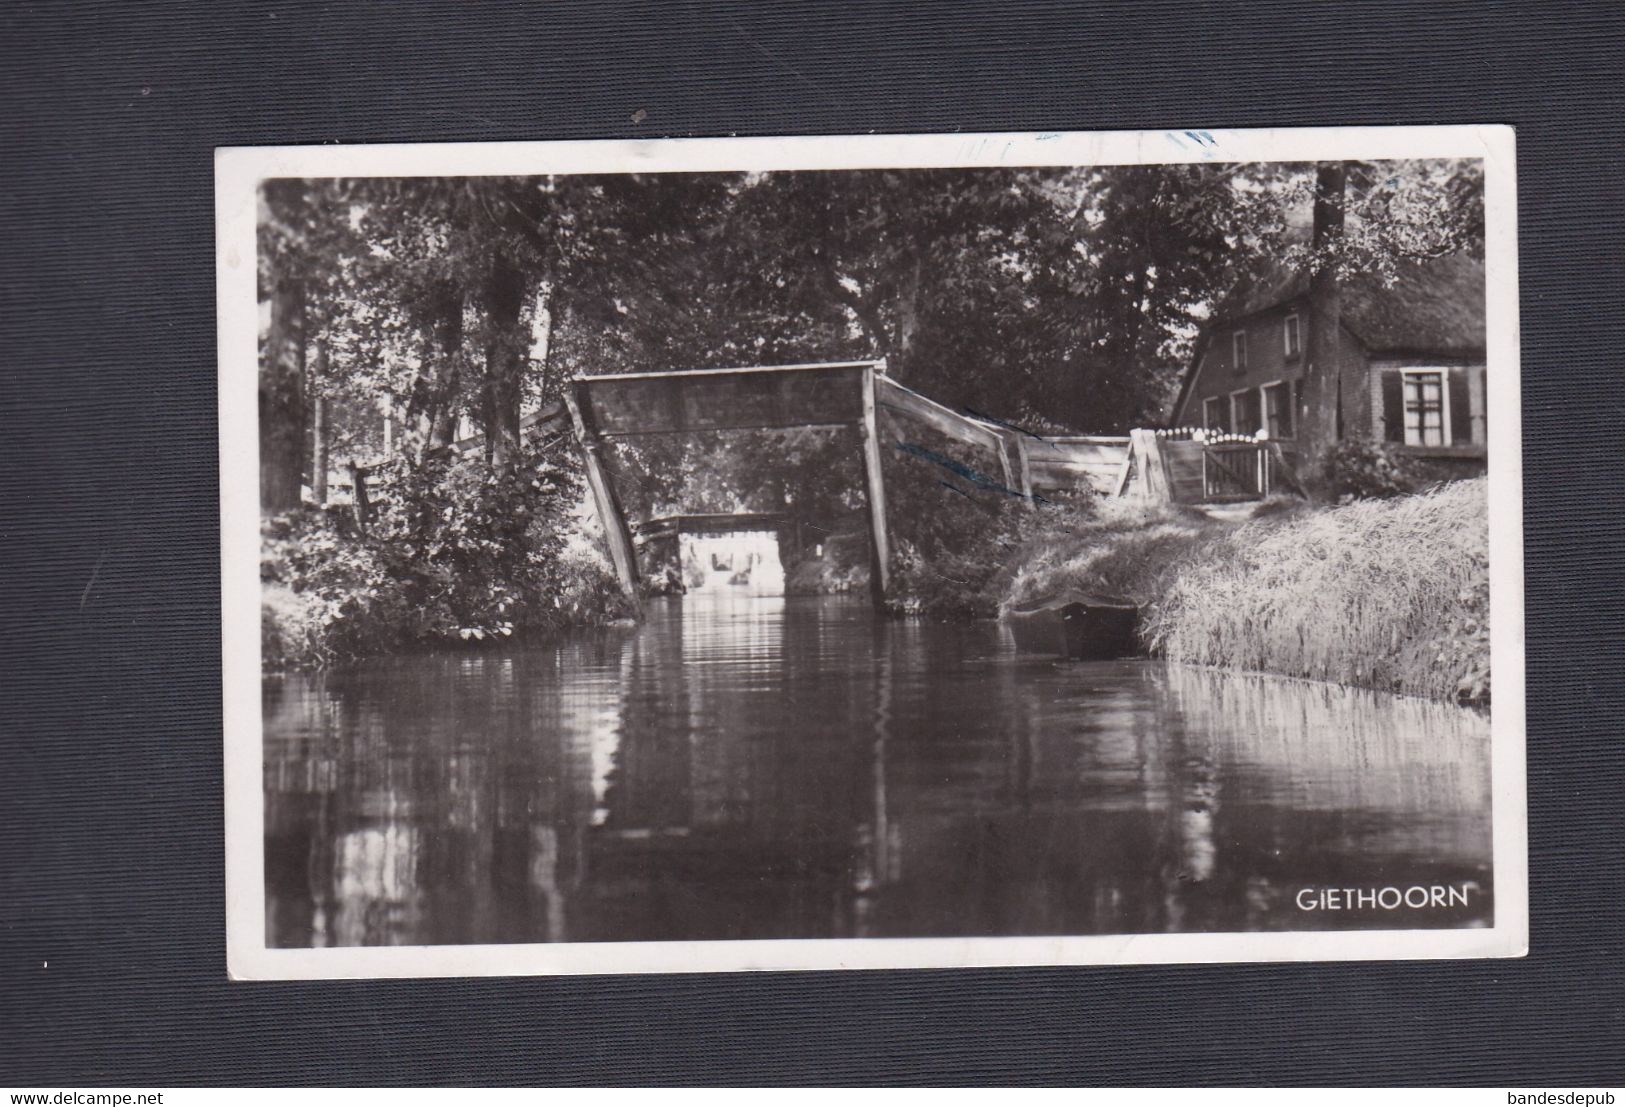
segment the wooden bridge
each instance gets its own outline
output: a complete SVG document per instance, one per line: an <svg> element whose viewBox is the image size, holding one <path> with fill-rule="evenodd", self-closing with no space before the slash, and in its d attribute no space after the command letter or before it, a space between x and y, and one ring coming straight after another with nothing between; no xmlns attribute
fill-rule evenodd
<svg viewBox="0 0 1625 1107"><path fill-rule="evenodd" d="M853 428L859 431L871 536L872 574L877 601L888 583L889 547L877 420L877 399L884 368L877 362L849 362L771 367L607 375L577 378L570 382L564 401L574 433L583 453L587 476L620 585L630 596L638 594L639 570L632 533L611 473L604 460L604 444L619 438L703 431L790 428Z"/></svg>
<svg viewBox="0 0 1625 1107"><path fill-rule="evenodd" d="M883 360L729 369L606 375L577 378L570 383L563 405L585 458L588 478L621 586L635 596L640 581L633 533L603 454L605 442L634 436L720 430L815 428L857 430L859 439L871 551L871 585L878 602L889 584L890 545L879 419L882 413L902 422L927 426L986 460L971 471L973 480L1034 502L1044 494L1086 486L1104 492L1118 476L1128 444L1127 438L1043 438L992 420L956 412L887 377Z"/></svg>
<svg viewBox="0 0 1625 1107"><path fill-rule="evenodd" d="M1280 444L1231 436L1213 437L1197 430L1133 431L1127 436L1042 436L998 420L950 409L890 379L882 360L601 375L572 378L563 398L524 418L520 433L531 439L574 437L583 454L587 478L620 586L630 597L639 595L640 573L635 530L653 538L667 522L652 520L635 527L628 519L605 454L605 443L641 436L723 430L825 428L858 431L872 560L871 584L877 603L889 585L890 548L879 417L927 426L985 460L979 468L966 468L970 481L1036 503L1051 495L1088 491L1104 495L1198 504L1263 498L1278 487L1298 484ZM450 447L464 455L483 450L484 436L475 435Z"/></svg>

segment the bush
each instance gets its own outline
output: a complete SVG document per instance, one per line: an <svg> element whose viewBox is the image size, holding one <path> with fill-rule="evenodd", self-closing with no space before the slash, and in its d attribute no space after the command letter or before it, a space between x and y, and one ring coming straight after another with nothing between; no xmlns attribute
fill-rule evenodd
<svg viewBox="0 0 1625 1107"><path fill-rule="evenodd" d="M508 472L495 472L478 460L414 462L400 458L376 473L370 484L378 507L366 533L358 533L341 512L306 510L268 520L263 529L263 656L267 667L317 665L416 646L497 641L534 636L624 613L623 599L606 564L582 533L575 514L580 486L573 459L528 451Z"/></svg>
<svg viewBox="0 0 1625 1107"><path fill-rule="evenodd" d="M868 534L833 534L824 540L822 556L807 556L792 566L786 576L785 589L787 595L821 595L862 591L868 588L871 576Z"/></svg>
<svg viewBox="0 0 1625 1107"><path fill-rule="evenodd" d="M1413 460L1387 443L1370 439L1348 439L1337 442L1321 459L1320 474L1327 497L1338 502L1360 499L1386 498L1418 492L1429 480L1429 474Z"/></svg>
<svg viewBox="0 0 1625 1107"><path fill-rule="evenodd" d="M1014 568L1026 551L1073 530L1094 513L1096 498L1091 494L1030 503L1017 490L1005 486L1004 465L986 449L953 441L931 427L895 419L882 412L880 438L888 448L882 454L892 551L887 605L891 610L947 618L973 618L994 616Z"/></svg>
<svg viewBox="0 0 1625 1107"><path fill-rule="evenodd" d="M267 519L262 526L262 662L268 669L318 665L389 650L411 635L411 611L401 582L393 578L379 546L349 534L341 515L309 508Z"/></svg>

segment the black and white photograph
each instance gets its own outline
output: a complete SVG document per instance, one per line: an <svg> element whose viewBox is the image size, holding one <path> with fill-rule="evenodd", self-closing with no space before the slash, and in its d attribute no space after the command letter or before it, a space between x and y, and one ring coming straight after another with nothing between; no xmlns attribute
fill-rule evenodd
<svg viewBox="0 0 1625 1107"><path fill-rule="evenodd" d="M229 954L237 978L1510 956L1526 951L1519 405L1512 136L1504 127L1452 127L229 149L217 155Z"/></svg>

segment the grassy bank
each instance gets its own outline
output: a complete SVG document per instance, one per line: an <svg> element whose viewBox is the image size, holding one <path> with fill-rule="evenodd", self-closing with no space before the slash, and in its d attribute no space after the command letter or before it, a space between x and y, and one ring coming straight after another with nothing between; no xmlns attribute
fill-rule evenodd
<svg viewBox="0 0 1625 1107"><path fill-rule="evenodd" d="M1150 652L1173 661L1283 674L1474 704L1490 702L1486 483L1480 479L1452 483L1414 495L1319 508L1287 502L1265 504L1255 518L1238 524L1211 519L1195 511L1108 502L1064 538L1024 552L1005 592L1005 602L1014 603L1069 585L1123 594L1143 605L1142 639Z"/></svg>

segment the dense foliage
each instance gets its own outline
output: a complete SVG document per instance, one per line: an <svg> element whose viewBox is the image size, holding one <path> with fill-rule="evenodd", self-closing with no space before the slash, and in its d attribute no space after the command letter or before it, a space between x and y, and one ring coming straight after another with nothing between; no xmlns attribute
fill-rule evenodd
<svg viewBox="0 0 1625 1107"><path fill-rule="evenodd" d="M1338 501L1392 497L1416 492L1427 483L1429 475L1425 467L1388 443L1370 439L1347 439L1336 443L1324 455L1319 469L1325 497Z"/></svg>
<svg viewBox="0 0 1625 1107"><path fill-rule="evenodd" d="M523 464L503 473L473 462L395 460L375 475L375 509L364 531L346 511L303 510L267 519L261 574L266 596L263 645L267 667L325 663L417 646L522 639L623 613L618 589L601 555L584 537L577 513L579 478L565 450L528 451Z"/></svg>
<svg viewBox="0 0 1625 1107"><path fill-rule="evenodd" d="M1398 259L1475 248L1482 236L1481 183L1475 162L1357 163L1349 175L1341 233L1306 244L1293 225L1314 189L1314 166L1193 164L1121 167L266 181L259 244L261 296L272 307L261 386L268 439L287 445L268 464L298 467L318 396L345 407L364 394L397 418L398 445L410 450L447 442L462 419L486 432L492 459L506 464L517 443L520 413L555 395L567 376L602 372L887 357L892 375L949 404L1035 424L1104 432L1158 420L1206 311L1241 280L1279 261L1383 276ZM378 448L377 434L346 420L329 420L330 454ZM281 473L284 499L298 482Z"/></svg>

